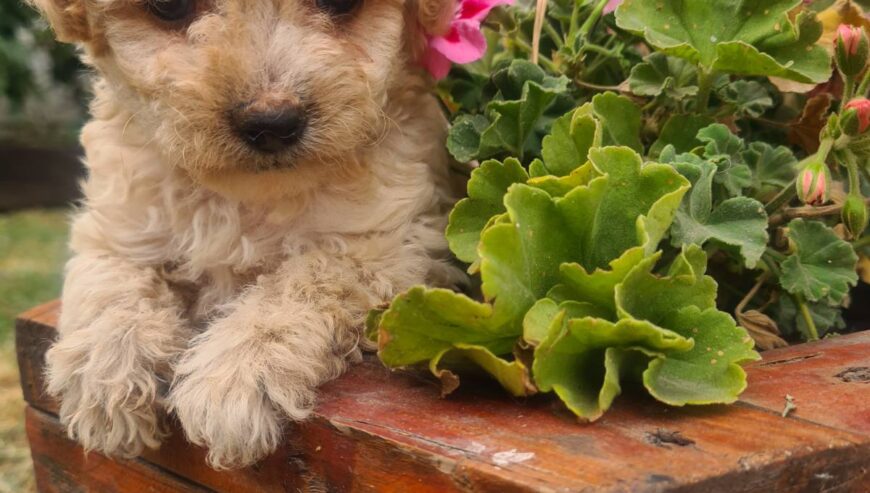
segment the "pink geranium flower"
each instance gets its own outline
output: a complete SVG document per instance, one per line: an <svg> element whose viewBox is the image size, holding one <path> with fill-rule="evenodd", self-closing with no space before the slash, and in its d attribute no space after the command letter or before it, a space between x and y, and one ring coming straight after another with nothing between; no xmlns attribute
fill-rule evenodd
<svg viewBox="0 0 870 493"><path fill-rule="evenodd" d="M448 73L452 63L464 64L479 60L486 51L487 45L486 40L481 30L481 24L491 9L499 5L511 4L514 0L458 0L456 11L447 31L444 35L427 36L428 42L428 47L422 61L423 65L433 76L436 80L444 78Z"/></svg>
<svg viewBox="0 0 870 493"><path fill-rule="evenodd" d="M616 10L617 7L621 4L623 0L610 0L606 5L603 11L604 14L608 14Z"/></svg>

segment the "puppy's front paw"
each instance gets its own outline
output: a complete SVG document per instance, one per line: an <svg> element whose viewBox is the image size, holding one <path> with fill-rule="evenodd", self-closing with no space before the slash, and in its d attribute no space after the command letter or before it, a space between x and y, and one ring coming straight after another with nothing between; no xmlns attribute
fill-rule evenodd
<svg viewBox="0 0 870 493"><path fill-rule="evenodd" d="M99 365L81 365L85 348L62 340L47 353L49 393L61 399L59 415L70 437L78 442L87 450L94 450L110 456L133 457L139 455L145 447L157 448L165 435L155 405L156 384L154 376L144 369L136 367L116 367L111 357L105 356ZM100 357L92 352L87 355L90 359Z"/></svg>
<svg viewBox="0 0 870 493"><path fill-rule="evenodd" d="M176 379L169 397L170 405L190 442L208 448L207 460L212 467L219 469L243 467L254 463L264 458L276 449L283 439L282 427L283 415L278 411L250 366L230 356L221 361L213 360L207 367L189 371L189 360L183 362L176 370ZM304 415L301 410L296 417L301 419Z"/></svg>

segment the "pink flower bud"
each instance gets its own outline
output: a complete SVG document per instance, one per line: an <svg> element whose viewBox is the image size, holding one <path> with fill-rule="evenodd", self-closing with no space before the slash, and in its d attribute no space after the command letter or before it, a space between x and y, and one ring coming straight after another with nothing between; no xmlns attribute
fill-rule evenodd
<svg viewBox="0 0 870 493"><path fill-rule="evenodd" d="M813 156L813 157L800 173L796 183L797 193L800 200L806 204L815 205L819 205L827 202L827 187L829 180L827 165L822 161Z"/></svg>
<svg viewBox="0 0 870 493"><path fill-rule="evenodd" d="M861 73L866 67L870 42L862 28L845 24L841 24L837 30L837 37L835 43L835 47L837 66L842 73L847 76L855 76Z"/></svg>
<svg viewBox="0 0 870 493"><path fill-rule="evenodd" d="M863 98L858 98L850 101L846 104L845 109L854 109L857 113L859 124L859 133L865 132L870 126L870 100Z"/></svg>
<svg viewBox="0 0 870 493"><path fill-rule="evenodd" d="M853 55L857 53L860 41L861 29L852 25L842 24L838 26L837 32L838 40L842 42L845 48L847 53Z"/></svg>

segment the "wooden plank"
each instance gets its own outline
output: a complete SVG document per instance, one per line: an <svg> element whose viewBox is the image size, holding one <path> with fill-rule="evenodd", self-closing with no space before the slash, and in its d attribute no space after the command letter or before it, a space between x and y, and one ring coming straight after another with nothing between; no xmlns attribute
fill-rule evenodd
<svg viewBox="0 0 870 493"><path fill-rule="evenodd" d="M25 399L31 406L56 415L58 404L44 392L44 356L56 336L55 328L60 308L60 301L53 301L34 308L20 315L16 321L16 348L22 391Z"/></svg>
<svg viewBox="0 0 870 493"><path fill-rule="evenodd" d="M741 401L772 410L783 409L786 394L793 396L796 407L790 416L870 436L870 330L853 334L766 352L763 360L748 367L748 388L741 397Z"/></svg>
<svg viewBox="0 0 870 493"><path fill-rule="evenodd" d="M83 492L116 493L147 492L159 493L188 492L200 492L208 490L175 476L141 460L112 461L97 453L84 454L80 447L66 437L64 429L55 417L32 408L28 407L25 414L27 435L29 439L38 489L42 493L60 493Z"/></svg>
<svg viewBox="0 0 870 493"><path fill-rule="evenodd" d="M594 424L580 425L548 396L522 400L510 399L490 385L470 386L443 400L430 380L411 373L389 371L370 359L323 388L319 406L310 422L288 429L288 444L264 462L244 471L216 472L203 465L204 452L186 443L177 430L160 451L145 454L146 461L218 491L494 491L724 491L823 491L862 492L870 490L870 438L861 413L866 407L867 384L846 381L839 388L854 395L837 401L841 406L856 406L840 421L822 413L808 401L814 389L795 386L803 372L782 370L791 365L814 363L805 370L821 376L839 372L840 365L863 365L870 351L866 333L765 354L765 362L790 360L819 352L823 355L772 364L758 364L749 369L751 388L742 404L672 409L641 395L623 396L606 416ZM39 349L19 348L19 356L31 382L25 384L27 400L52 412L57 404L39 395L42 359ZM52 307L18 323L18 344L44 345L51 337ZM797 418L781 418L783 389L793 389L799 405ZM828 380L816 379L816 395L835 396ZM521 457L525 453L534 453L521 463L505 463L499 458Z"/></svg>

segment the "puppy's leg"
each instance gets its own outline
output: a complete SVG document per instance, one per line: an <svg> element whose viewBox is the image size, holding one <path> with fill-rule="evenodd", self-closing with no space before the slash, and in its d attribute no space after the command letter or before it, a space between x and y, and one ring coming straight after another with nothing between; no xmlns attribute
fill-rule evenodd
<svg viewBox="0 0 870 493"><path fill-rule="evenodd" d="M196 337L176 368L170 403L191 442L209 447L208 460L215 468L238 467L254 463L273 451L282 441L282 421L305 419L314 404L316 386L341 374L349 357L359 358L359 334L367 309L392 295L392 284L379 272L367 273L360 261L313 249L287 260L274 274L262 276L202 334Z"/></svg>
<svg viewBox="0 0 870 493"><path fill-rule="evenodd" d="M60 418L71 438L80 442L86 450L96 450L110 455L135 456L146 446L152 448L159 446L162 434L155 403L159 388L167 383L170 360L184 350L189 335L181 318L181 308L176 298L154 270L138 267L125 260L105 255L78 255L68 262L60 325L60 337L46 355L48 392L61 399Z"/></svg>

